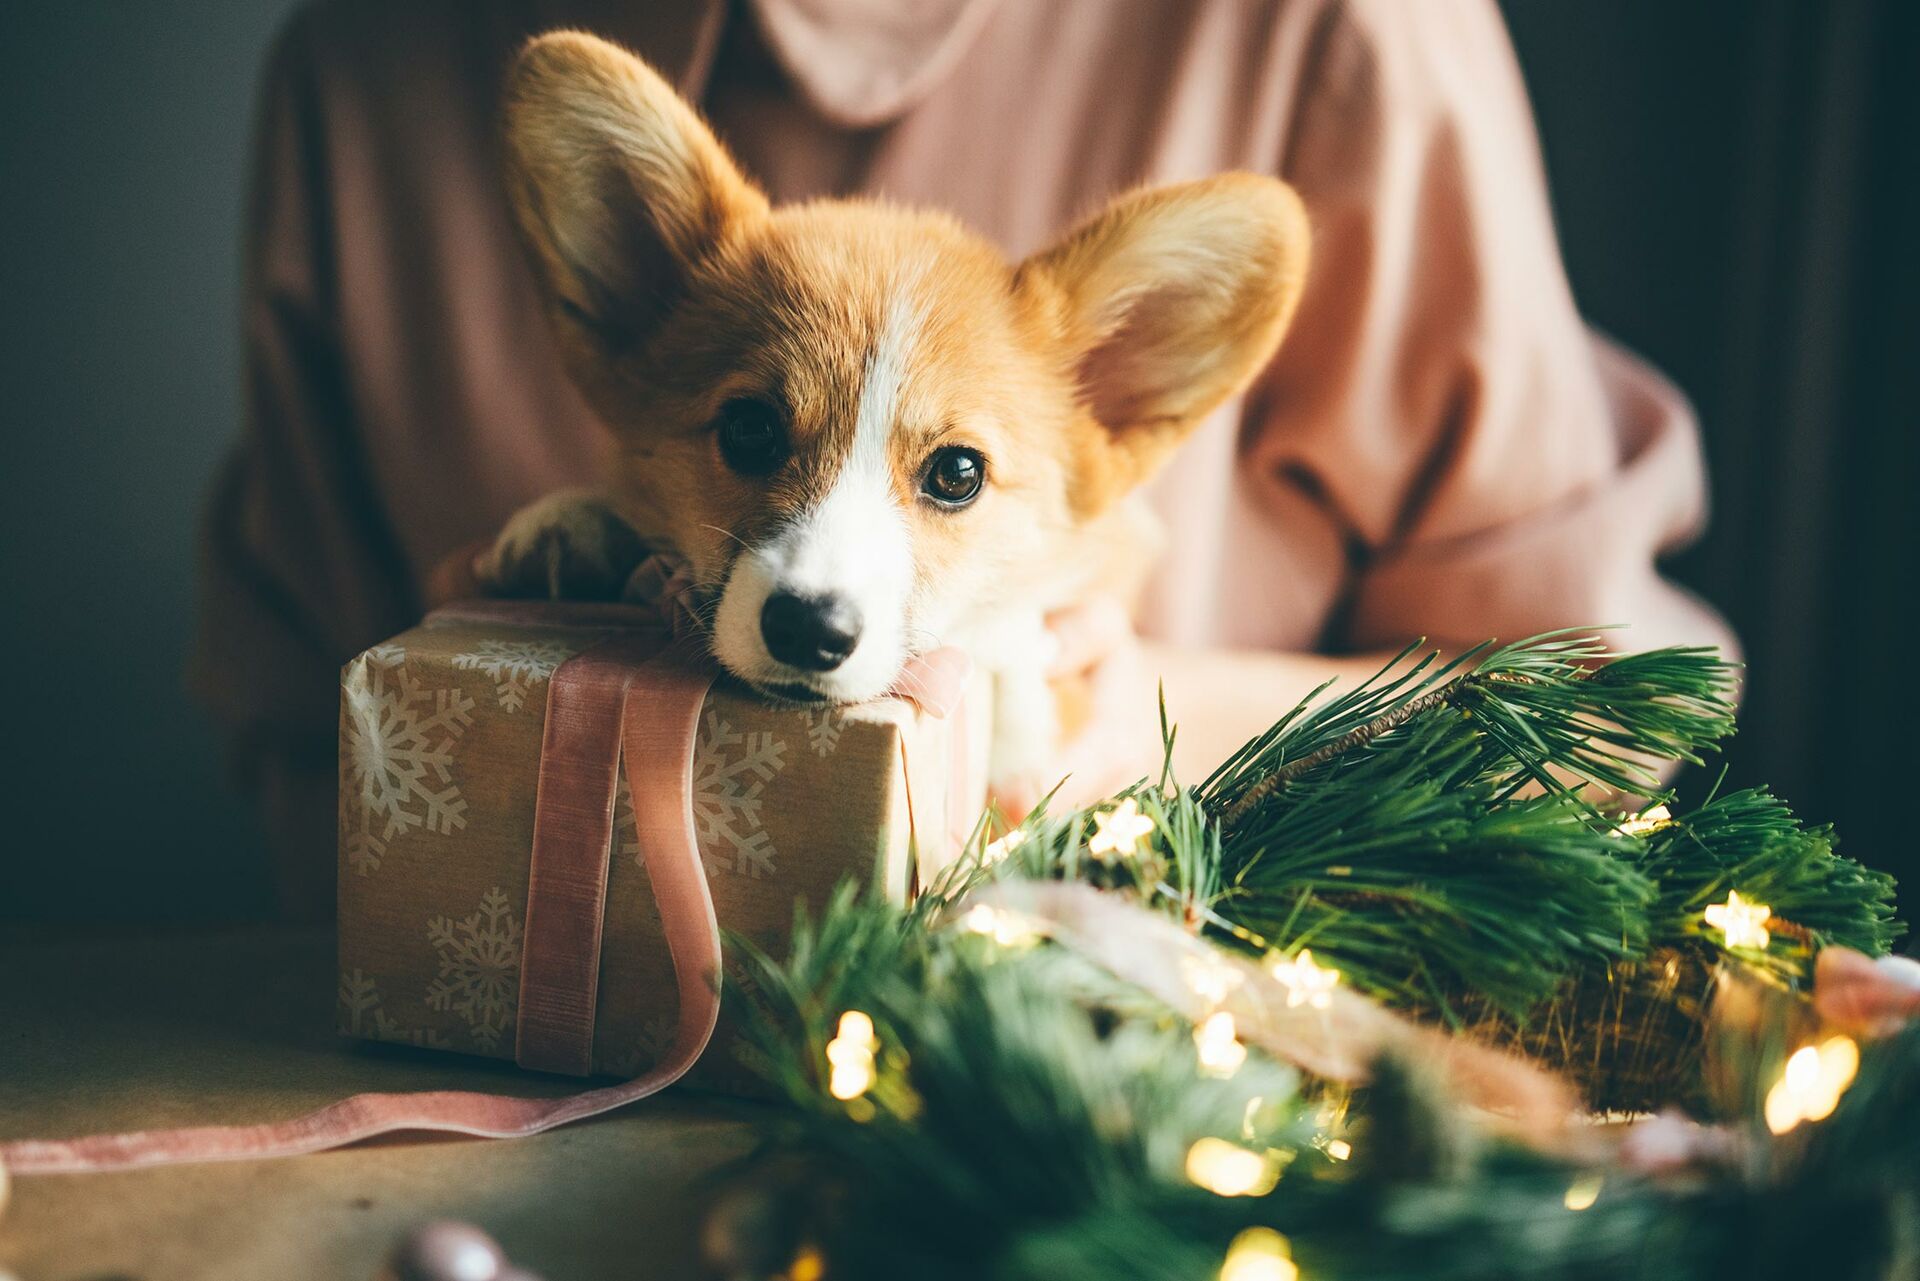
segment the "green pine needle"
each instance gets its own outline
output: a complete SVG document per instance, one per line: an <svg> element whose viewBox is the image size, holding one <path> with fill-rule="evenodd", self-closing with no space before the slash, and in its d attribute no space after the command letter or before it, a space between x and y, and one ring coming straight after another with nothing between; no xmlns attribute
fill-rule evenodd
<svg viewBox="0 0 1920 1281"><path fill-rule="evenodd" d="M1701 922L1702 909L1736 890L1744 900L1768 904L1774 916L1812 932L1815 945L1839 944L1877 956L1887 952L1905 929L1894 917L1894 878L1836 853L1837 839L1830 827L1803 828L1787 805L1760 788L1722 795L1649 835L1637 864L1662 888L1652 914L1652 932L1658 942L1676 942L1712 934ZM1792 951L1793 938L1785 938L1769 955Z"/></svg>

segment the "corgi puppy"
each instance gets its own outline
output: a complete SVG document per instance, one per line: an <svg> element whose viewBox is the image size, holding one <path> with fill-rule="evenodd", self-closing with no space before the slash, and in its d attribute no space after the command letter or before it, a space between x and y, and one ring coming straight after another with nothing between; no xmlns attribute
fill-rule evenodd
<svg viewBox="0 0 1920 1281"><path fill-rule="evenodd" d="M992 776L1041 790L1059 719L1044 674L1051 655L1045 614L1139 577L1151 550L1130 497L1209 411L1246 386L1274 354L1304 285L1310 236L1300 201L1281 181L1241 173L1124 195L1046 250L1016 264L949 216L867 200L821 200L774 209L677 92L632 53L587 34L563 31L534 39L511 70L504 112L505 170L511 203L567 368L618 444L603 491L554 495L517 514L479 564L483 583L506 594L613 595L647 549L668 551L688 564L714 659L733 676L774 699L850 703L882 695L913 653L961 645L997 679Z"/></svg>

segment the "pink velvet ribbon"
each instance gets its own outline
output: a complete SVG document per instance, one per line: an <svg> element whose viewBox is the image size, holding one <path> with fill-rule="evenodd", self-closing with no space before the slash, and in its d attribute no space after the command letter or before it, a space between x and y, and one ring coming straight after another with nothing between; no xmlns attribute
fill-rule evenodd
<svg viewBox="0 0 1920 1281"><path fill-rule="evenodd" d="M671 1086L695 1064L710 1041L720 1009L720 931L696 841L691 796L691 763L700 711L716 672L690 629L681 584L665 573L647 606L470 602L435 612L446 619L608 627L609 635L562 664L551 677L537 793L515 1057L525 1067L583 1075L590 1071L616 769L623 756L642 850L659 907L680 999L674 1040L652 1069L629 1081L556 1098L527 1098L470 1091L359 1094L287 1121L254 1125L201 1127L0 1143L0 1165L15 1174L78 1173L186 1163L288 1156L327 1150L397 1131L434 1131L501 1139L528 1136L625 1106ZM971 664L961 652L945 648L910 660L893 692L944 718L958 706Z"/></svg>

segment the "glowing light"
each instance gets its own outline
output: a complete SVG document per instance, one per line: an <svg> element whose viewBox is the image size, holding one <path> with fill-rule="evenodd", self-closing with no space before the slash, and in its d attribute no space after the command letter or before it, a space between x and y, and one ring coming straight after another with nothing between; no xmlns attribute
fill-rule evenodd
<svg viewBox="0 0 1920 1281"><path fill-rule="evenodd" d="M1194 1037L1199 1065L1204 1074L1223 1078L1232 1076L1242 1065L1247 1055L1246 1047L1238 1040L1233 1015L1225 1011L1218 1011L1210 1015L1194 1028Z"/></svg>
<svg viewBox="0 0 1920 1281"><path fill-rule="evenodd" d="M1353 1149L1351 1144L1347 1140L1335 1138L1326 1142L1324 1149L1327 1156L1336 1161L1346 1161L1351 1157Z"/></svg>
<svg viewBox="0 0 1920 1281"><path fill-rule="evenodd" d="M1158 825L1153 818L1141 812L1135 799L1130 797L1114 808L1094 815L1096 829L1088 843L1089 852L1097 858L1132 857L1139 840L1152 834Z"/></svg>
<svg viewBox="0 0 1920 1281"><path fill-rule="evenodd" d="M1614 830L1615 835L1621 836L1644 837L1672 824L1673 820L1670 810L1664 803L1653 806L1633 817L1623 820Z"/></svg>
<svg viewBox="0 0 1920 1281"><path fill-rule="evenodd" d="M1589 1174L1575 1180L1568 1188L1563 1198L1563 1204L1569 1211L1582 1211L1589 1208L1596 1203L1604 1183L1604 1177L1599 1174Z"/></svg>
<svg viewBox="0 0 1920 1281"><path fill-rule="evenodd" d="M978 903L960 917L960 926L971 932L989 937L1002 946L1009 947L1033 943L1044 936L1044 929L1037 919L1017 912Z"/></svg>
<svg viewBox="0 0 1920 1281"><path fill-rule="evenodd" d="M836 1098L846 1102L859 1098L873 1083L875 1076L871 1063L853 1063L849 1064L835 1064L830 1072L829 1091Z"/></svg>
<svg viewBox="0 0 1920 1281"><path fill-rule="evenodd" d="M1802 1120L1797 1103L1783 1080L1775 1085L1767 1094L1764 1105L1763 1115L1770 1132L1776 1135L1783 1135L1799 1124Z"/></svg>
<svg viewBox="0 0 1920 1281"><path fill-rule="evenodd" d="M1253 1227L1240 1232L1230 1245L1219 1275L1219 1281L1296 1281L1299 1271L1290 1258L1290 1246L1285 1237L1269 1228Z"/></svg>
<svg viewBox="0 0 1920 1281"><path fill-rule="evenodd" d="M803 1245L796 1253L787 1270L787 1281L820 1281L825 1275L826 1270L824 1258L818 1250L810 1245Z"/></svg>
<svg viewBox="0 0 1920 1281"><path fill-rule="evenodd" d="M1337 970L1314 963L1310 949L1303 949L1291 959L1277 959L1270 964L1269 971L1273 978L1288 989L1287 1006L1291 1008L1304 1004L1316 1009L1326 1009L1331 1005L1332 992L1340 977Z"/></svg>
<svg viewBox="0 0 1920 1281"><path fill-rule="evenodd" d="M1264 1195L1272 1190L1280 1178L1280 1164L1271 1155L1254 1151L1215 1137L1198 1139L1189 1149L1185 1164L1186 1177L1197 1186L1223 1197L1252 1196Z"/></svg>
<svg viewBox="0 0 1920 1281"><path fill-rule="evenodd" d="M1815 1045L1804 1046L1789 1057L1780 1080L1767 1092L1763 1115L1771 1133L1782 1135L1804 1122L1817 1122L1829 1116L1856 1075L1859 1064L1859 1046L1850 1038L1840 1034Z"/></svg>
<svg viewBox="0 0 1920 1281"><path fill-rule="evenodd" d="M1025 829L1017 828L984 845L981 861L983 865L990 866L1000 862L1026 842L1029 834Z"/></svg>
<svg viewBox="0 0 1920 1281"><path fill-rule="evenodd" d="M1730 891L1727 902L1708 906L1703 913L1706 924L1722 930L1726 947L1765 949L1771 938L1765 924L1771 918L1771 909L1765 905L1742 900L1737 891Z"/></svg>
<svg viewBox="0 0 1920 1281"><path fill-rule="evenodd" d="M1263 1097L1257 1095L1248 1099L1243 1114L1241 1131L1242 1137L1251 1140L1255 1135L1257 1128L1256 1122L1259 1111L1264 1103Z"/></svg>
<svg viewBox="0 0 1920 1281"><path fill-rule="evenodd" d="M875 1078L875 1053L879 1046L872 1019L859 1010L847 1010L840 1018L837 1035L826 1045L826 1055L830 1068L829 1091L835 1098L845 1101L855 1100L873 1085Z"/></svg>
<svg viewBox="0 0 1920 1281"><path fill-rule="evenodd" d="M1217 1006L1245 980L1241 971L1221 959L1187 957L1183 966L1189 986L1210 1008Z"/></svg>

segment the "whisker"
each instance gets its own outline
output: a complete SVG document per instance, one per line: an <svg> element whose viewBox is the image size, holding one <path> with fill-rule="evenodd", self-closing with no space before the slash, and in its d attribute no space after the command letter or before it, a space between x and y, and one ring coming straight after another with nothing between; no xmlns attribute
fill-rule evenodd
<svg viewBox="0 0 1920 1281"><path fill-rule="evenodd" d="M942 647L939 636L928 629L910 626L905 628L903 638L910 653L918 654Z"/></svg>
<svg viewBox="0 0 1920 1281"><path fill-rule="evenodd" d="M737 534L730 530L716 525L703 523L700 527L720 534L738 544L745 550L752 550L750 545Z"/></svg>

